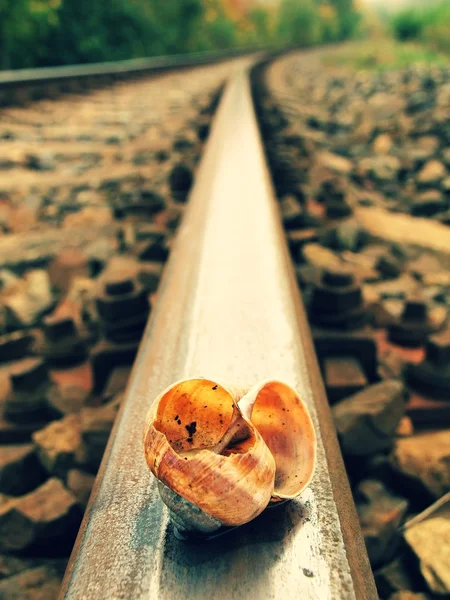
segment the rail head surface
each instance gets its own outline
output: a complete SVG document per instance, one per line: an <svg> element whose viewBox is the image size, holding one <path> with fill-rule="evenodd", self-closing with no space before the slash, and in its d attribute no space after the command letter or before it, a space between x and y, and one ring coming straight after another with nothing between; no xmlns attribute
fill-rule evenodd
<svg viewBox="0 0 450 600"><path fill-rule="evenodd" d="M252 104L248 74L240 70L226 86L198 172L185 218L160 286L158 302L147 326L120 414L117 419L65 577L60 598L75 600L216 600L261 600L295 598L306 600L375 600L377 596L324 393L299 293L288 254ZM196 545L177 540L142 454L142 431L147 408L160 391L173 382L190 376L202 376L239 385L276 377L295 386L308 405L318 433L318 461L314 479L298 500L267 510L252 522L214 540Z"/></svg>
<svg viewBox="0 0 450 600"><path fill-rule="evenodd" d="M101 76L120 77L185 68L189 68L217 62L266 50L268 48L251 48L201 52L125 60L121 61L38 68L0 71L0 91L13 88L34 85L58 83L70 80L79 80Z"/></svg>

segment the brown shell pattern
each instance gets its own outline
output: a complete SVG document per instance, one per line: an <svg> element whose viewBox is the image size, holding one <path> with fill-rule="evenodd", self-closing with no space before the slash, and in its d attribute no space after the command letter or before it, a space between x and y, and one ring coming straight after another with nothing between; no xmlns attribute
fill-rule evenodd
<svg viewBox="0 0 450 600"><path fill-rule="evenodd" d="M308 411L294 389L279 381L268 381L250 388L247 393L220 384L212 380L196 378L184 380L172 385L158 397L148 412L144 432L144 452L149 467L158 480L179 496L222 524L229 526L241 525L256 517L272 502L297 496L310 482L314 470L316 447L315 433Z"/></svg>

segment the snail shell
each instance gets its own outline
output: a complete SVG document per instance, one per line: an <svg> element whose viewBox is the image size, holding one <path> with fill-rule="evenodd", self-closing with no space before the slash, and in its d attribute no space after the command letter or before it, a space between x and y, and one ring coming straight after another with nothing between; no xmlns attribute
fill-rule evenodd
<svg viewBox="0 0 450 600"><path fill-rule="evenodd" d="M266 381L247 390L239 390L219 384L212 380L196 378L179 381L167 388L156 400L148 412L144 432L144 451L149 468L159 481L158 486L162 499L169 508L170 516L178 530L186 534L196 532L208 534L224 526L239 526L255 518L271 503L296 497L310 482L314 471L316 447L315 433L309 413L295 390L280 381Z"/></svg>

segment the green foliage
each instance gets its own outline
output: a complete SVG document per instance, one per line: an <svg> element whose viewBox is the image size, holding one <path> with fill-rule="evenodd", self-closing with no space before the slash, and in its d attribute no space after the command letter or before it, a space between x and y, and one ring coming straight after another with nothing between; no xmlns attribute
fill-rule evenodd
<svg viewBox="0 0 450 600"><path fill-rule="evenodd" d="M237 46L238 41L236 23L228 16L222 3L217 0L204 0L202 3L203 12L196 25L195 32L193 32L192 39L188 49L196 51L205 51L213 49L227 49Z"/></svg>
<svg viewBox="0 0 450 600"><path fill-rule="evenodd" d="M240 46L276 44L310 45L323 41L332 41L348 37L353 32L356 15L352 0L281 0L279 7L258 5L244 14L234 0L0 0L0 69L46 66L117 60L137 57L230 48Z"/></svg>
<svg viewBox="0 0 450 600"><path fill-rule="evenodd" d="M430 6L427 12L424 28L421 37L422 40L435 50L450 54L450 4L447 2L443 2L434 6Z"/></svg>
<svg viewBox="0 0 450 600"><path fill-rule="evenodd" d="M354 9L353 0L329 0L331 6L335 9L337 17L338 35L338 39L346 39L352 35L358 23L359 18L357 13Z"/></svg>
<svg viewBox="0 0 450 600"><path fill-rule="evenodd" d="M358 23L359 18L353 4L353 0L282 0L278 15L277 31L279 39L295 45L309 45L321 42L327 42L341 40L352 36Z"/></svg>
<svg viewBox="0 0 450 600"><path fill-rule="evenodd" d="M411 43L400 43L388 38L379 38L344 46L323 54L322 60L328 66L348 67L353 70L379 70L408 67L414 64L426 65L431 64L446 65L445 57L427 48L423 44Z"/></svg>
<svg viewBox="0 0 450 600"><path fill-rule="evenodd" d="M320 39L320 19L318 10L318 6L314 0L283 0L279 11L277 27L278 38L285 40L288 44L305 46L317 43Z"/></svg>
<svg viewBox="0 0 450 600"><path fill-rule="evenodd" d="M416 39L420 36L424 28L424 24L421 13L417 9L409 8L394 15L392 19L392 26L395 38L401 41Z"/></svg>
<svg viewBox="0 0 450 600"><path fill-rule="evenodd" d="M57 3L45 0L0 0L0 68L7 69L11 68L36 66L46 51L42 41L57 22L56 11Z"/></svg>
<svg viewBox="0 0 450 600"><path fill-rule="evenodd" d="M410 9L406 9L396 14L392 17L391 24L393 33L396 38L401 41L408 40L417 40L423 42L435 50L450 53L450 5L447 0L436 3L424 5L419 8Z"/></svg>
<svg viewBox="0 0 450 600"><path fill-rule="evenodd" d="M245 42L250 45L256 45L260 44L262 45L274 43L275 39L271 20L271 16L267 11L260 8L254 8L247 16L249 27L247 31L243 35Z"/></svg>

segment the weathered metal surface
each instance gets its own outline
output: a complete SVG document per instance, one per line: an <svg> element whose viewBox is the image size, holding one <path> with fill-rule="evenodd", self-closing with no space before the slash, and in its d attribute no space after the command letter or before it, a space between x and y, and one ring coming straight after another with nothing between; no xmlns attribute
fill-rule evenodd
<svg viewBox="0 0 450 600"><path fill-rule="evenodd" d="M61 599L127 599L278 599L292 597L307 599L373 599L377 598L326 400L265 163L251 101L247 76L242 72L226 87L191 195L189 208L161 283L158 302L147 327L133 371L123 407L110 440L61 591ZM299 500L266 511L255 521L204 544L189 544L176 539L142 454L142 431L146 410L159 392L176 379L200 375L235 384L249 384L268 378L279 378L295 386L308 404L318 432L318 462L314 480Z"/></svg>
<svg viewBox="0 0 450 600"><path fill-rule="evenodd" d="M108 76L120 78L124 76L143 73L164 71L211 63L263 50L260 48L244 49L193 53L126 60L122 61L97 63L85 65L75 65L6 71L0 72L0 89L12 88L27 85L60 82L73 79L81 79L99 76Z"/></svg>

